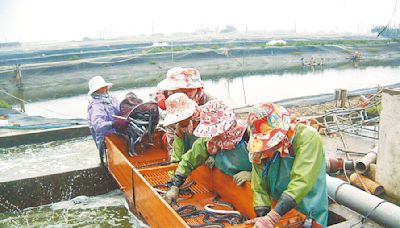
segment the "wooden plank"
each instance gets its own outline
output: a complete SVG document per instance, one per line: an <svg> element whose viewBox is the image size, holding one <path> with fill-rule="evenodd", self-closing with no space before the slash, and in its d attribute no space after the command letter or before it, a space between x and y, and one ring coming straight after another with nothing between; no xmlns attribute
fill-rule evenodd
<svg viewBox="0 0 400 228"><path fill-rule="evenodd" d="M133 167L122 153L118 152L120 151L114 143L110 139L106 138L106 142L108 150L108 167L109 171L116 181L120 188L124 193L128 201L130 207L134 206L133 191L132 182L133 178L132 173Z"/></svg>
<svg viewBox="0 0 400 228"><path fill-rule="evenodd" d="M219 195L227 201L233 204L238 211L250 218L255 217L255 213L253 209L253 194L251 188L251 182L246 182L243 186L238 186L233 182L233 178L231 176L224 174L218 169L214 168L213 171L213 179L214 181L213 186L213 190Z"/></svg>
<svg viewBox="0 0 400 228"><path fill-rule="evenodd" d="M183 219L164 201L158 193L153 190L153 189L145 179L139 172L137 169L133 171L134 184L135 198L136 208L151 227L189 227Z"/></svg>

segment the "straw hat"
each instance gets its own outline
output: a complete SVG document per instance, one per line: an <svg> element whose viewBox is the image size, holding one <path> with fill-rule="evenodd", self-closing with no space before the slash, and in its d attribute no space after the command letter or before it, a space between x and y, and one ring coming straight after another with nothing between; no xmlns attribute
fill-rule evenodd
<svg viewBox="0 0 400 228"><path fill-rule="evenodd" d="M204 87L204 83L202 81L200 76L200 72L197 69L191 68L174 67L168 71L165 79L159 83L158 83L157 87L158 87L163 90L176 90L182 88L186 88L191 89L200 88Z"/></svg>
<svg viewBox="0 0 400 228"><path fill-rule="evenodd" d="M186 94L182 93L175 93L168 97L166 101L166 115L164 121L164 126L167 126L179 122L188 118L192 116L196 110L196 108L197 104L192 100L188 98Z"/></svg>
<svg viewBox="0 0 400 228"><path fill-rule="evenodd" d="M262 152L272 148L285 139L291 125L291 113L281 106L271 103L265 103L258 106L254 112L250 112L248 118L248 122L250 129L250 137L248 145L248 149L250 153Z"/></svg>
<svg viewBox="0 0 400 228"><path fill-rule="evenodd" d="M214 137L224 133L236 122L236 118L235 114L232 109L225 105L222 101L216 100L211 100L205 104L201 107L200 116L200 122L194 132L193 132L195 136L200 137Z"/></svg>
<svg viewBox="0 0 400 228"><path fill-rule="evenodd" d="M112 87L112 83L106 83L102 76L93 76L89 81L89 90L88 95L90 95L94 92L103 87L108 86L106 87L110 88Z"/></svg>

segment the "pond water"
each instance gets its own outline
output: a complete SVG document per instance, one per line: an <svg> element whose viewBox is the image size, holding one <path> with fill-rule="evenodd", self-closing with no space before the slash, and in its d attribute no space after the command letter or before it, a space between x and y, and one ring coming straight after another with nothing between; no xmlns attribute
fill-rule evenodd
<svg viewBox="0 0 400 228"><path fill-rule="evenodd" d="M92 137L85 137L83 138L77 138L69 140L54 141L46 143L27 145L9 148L0 148L0 182L10 181L23 178L28 178L70 171L74 170L85 169L99 166L99 157L98 152Z"/></svg>
<svg viewBox="0 0 400 228"><path fill-rule="evenodd" d="M149 227L142 222L129 212L127 208L125 199L121 191L116 190L106 194L92 197L83 196L79 196L67 201L63 201L56 203L29 208L13 213L0 213L0 227Z"/></svg>
<svg viewBox="0 0 400 228"><path fill-rule="evenodd" d="M363 69L346 69L342 70L334 69L312 72L302 73L291 73L279 75L272 74L266 75L257 75L232 78L223 78L216 80L205 80L205 90L213 96L223 100L232 107L239 107L248 104L253 104L264 101L274 101L289 98L312 95L317 95L323 93L333 93L336 88L342 88L350 91L357 89L388 85L400 82L400 67L370 67ZM85 118L88 100L87 94L78 96L32 103L26 105L26 112L30 115L40 115L46 117L71 118ZM129 91L133 91L144 100L149 100L151 95L156 91L156 87L145 87L141 88L134 88L130 90L111 91L119 100L123 99L125 94Z"/></svg>

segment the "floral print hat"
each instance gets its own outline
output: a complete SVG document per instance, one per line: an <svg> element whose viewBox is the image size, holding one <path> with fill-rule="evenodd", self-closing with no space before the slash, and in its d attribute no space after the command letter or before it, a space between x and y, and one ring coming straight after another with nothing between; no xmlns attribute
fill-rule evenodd
<svg viewBox="0 0 400 228"><path fill-rule="evenodd" d="M196 129L195 128L194 134L198 137L214 137L220 135L225 132L235 123L236 119L235 114L232 109L225 105L222 101L216 100L212 100L201 106L200 117L200 122Z"/></svg>
<svg viewBox="0 0 400 228"><path fill-rule="evenodd" d="M198 70L194 68L190 68L174 67L168 71L165 79L159 83L158 83L157 87L163 90L176 90L181 88L194 89L199 88L203 88L204 84L202 80L201 79L199 70Z"/></svg>
<svg viewBox="0 0 400 228"><path fill-rule="evenodd" d="M236 144L238 144L242 138L247 128L247 124L246 121L236 119L236 116L232 109L225 105L222 101L216 100L212 100L201 106L200 117L200 122L193 134L198 137L205 137L210 138L207 144L207 149L210 154L215 154L223 150L231 150L235 148Z"/></svg>
<svg viewBox="0 0 400 228"><path fill-rule="evenodd" d="M289 147L291 146L294 136L294 131L297 124L293 124L291 113L281 106L271 103L264 103L258 106L257 106L255 111L249 113L248 120L250 135L248 146L249 156L249 160L254 163L260 163L262 158L272 157L275 151L279 151L282 158L283 157L289 154ZM275 147L274 151L269 150Z"/></svg>

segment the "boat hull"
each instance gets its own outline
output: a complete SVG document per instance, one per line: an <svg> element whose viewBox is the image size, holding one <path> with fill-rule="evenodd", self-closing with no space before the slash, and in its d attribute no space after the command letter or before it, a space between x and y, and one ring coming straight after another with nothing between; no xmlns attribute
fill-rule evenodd
<svg viewBox="0 0 400 228"><path fill-rule="evenodd" d="M191 217L183 219L170 205L165 202L157 190L165 191L167 188L158 187L167 182L169 178L168 171L176 169L176 164L167 164L168 156L167 151L161 142L161 134L155 134L155 145L146 149L136 157L128 157L126 141L114 135L106 138L108 162L108 170L124 193L132 212L139 215L152 227L189 227L192 225L197 225L204 224L204 217ZM194 170L185 183L191 183L189 188L194 195L178 200L179 207L190 205L194 205L198 210L203 210L206 204L213 204L216 209L228 209L215 203L214 201L217 196L221 202L228 202L233 205L235 209L248 218L254 218L255 214L253 209L252 202L253 197L250 182L246 182L243 186L238 186L233 182L232 177L225 174L216 168L210 169L204 165ZM305 220L305 216L299 212L293 209L282 218L276 226L279 227L290 225L293 227ZM252 227L252 225L223 223L227 227Z"/></svg>

